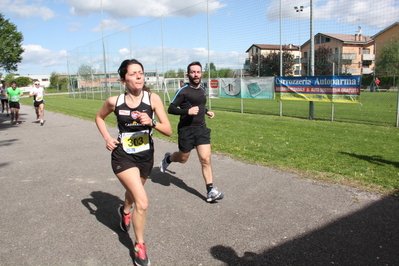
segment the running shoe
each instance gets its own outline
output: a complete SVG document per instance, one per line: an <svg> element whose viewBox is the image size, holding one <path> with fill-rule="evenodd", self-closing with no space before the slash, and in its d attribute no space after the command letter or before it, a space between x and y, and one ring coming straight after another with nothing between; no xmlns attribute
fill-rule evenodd
<svg viewBox="0 0 399 266"><path fill-rule="evenodd" d="M142 244L137 242L134 248L134 256L135 254L134 262L136 266L149 266L150 264L150 262L147 256L146 251L146 247L144 243Z"/></svg>
<svg viewBox="0 0 399 266"><path fill-rule="evenodd" d="M216 188L212 188L210 192L207 195L207 202L212 202L218 200L220 200L224 198L224 194L223 193L218 191Z"/></svg>
<svg viewBox="0 0 399 266"><path fill-rule="evenodd" d="M42 120L44 119L40 120L40 125L43 126L44 124L44 120Z"/></svg>
<svg viewBox="0 0 399 266"><path fill-rule="evenodd" d="M120 227L122 231L127 232L129 231L130 227L131 215L132 217L131 213L127 214L124 213L124 207L123 205L119 207L118 212L118 213L120 217Z"/></svg>
<svg viewBox="0 0 399 266"><path fill-rule="evenodd" d="M15 125L19 125L20 124L17 120L15 123Z"/></svg>
<svg viewBox="0 0 399 266"><path fill-rule="evenodd" d="M165 154L165 155L163 159L160 163L160 166L159 167L161 172L164 173L167 168L170 164L171 163L167 163L167 159L166 161L167 157L168 157L172 154L168 152L166 153Z"/></svg>

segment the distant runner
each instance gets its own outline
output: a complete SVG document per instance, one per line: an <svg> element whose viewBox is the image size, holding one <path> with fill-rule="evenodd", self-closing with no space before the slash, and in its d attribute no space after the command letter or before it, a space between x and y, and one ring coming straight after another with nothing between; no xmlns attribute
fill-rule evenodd
<svg viewBox="0 0 399 266"><path fill-rule="evenodd" d="M30 91L29 96L30 97L34 97L33 103L37 117L37 121L39 121L42 127L45 121L43 118L44 118L44 98L45 92L43 87L40 87L40 83L39 81L35 81L34 84L35 87Z"/></svg>
<svg viewBox="0 0 399 266"><path fill-rule="evenodd" d="M19 100L22 95L23 97L23 93L21 89L16 87L18 86L17 85L15 81L11 81L11 87L7 88L6 93L7 96L9 101L9 105L11 113L11 124L13 124L15 120L15 126L19 124L18 118L19 120L19 115L20 105Z"/></svg>

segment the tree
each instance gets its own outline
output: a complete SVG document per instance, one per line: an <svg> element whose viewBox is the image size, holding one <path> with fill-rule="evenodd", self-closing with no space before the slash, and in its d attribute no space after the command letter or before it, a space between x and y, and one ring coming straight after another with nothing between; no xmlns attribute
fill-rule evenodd
<svg viewBox="0 0 399 266"><path fill-rule="evenodd" d="M14 73L11 73L7 74L4 78L5 83L6 81L7 86L10 86L11 82L15 80L15 76L16 76Z"/></svg>
<svg viewBox="0 0 399 266"><path fill-rule="evenodd" d="M252 76L261 76L261 72L262 72L260 68L261 68L261 62L265 60L264 59L265 57L261 54L255 54L250 62L249 69L249 74Z"/></svg>
<svg viewBox="0 0 399 266"><path fill-rule="evenodd" d="M332 51L328 48L324 46L320 46L317 50L314 51L315 55L314 62L314 72L316 76L325 75L332 75L333 72L332 67L332 63L330 60L332 53ZM342 59L340 63L344 63Z"/></svg>
<svg viewBox="0 0 399 266"><path fill-rule="evenodd" d="M272 75L277 76L281 75L280 74L280 52L277 53L273 52L274 53L269 53L263 61L261 61L261 76L269 76L270 70ZM287 51L283 51L283 55L282 57L283 61L282 74L284 76L292 76L294 70L294 66L295 62L293 54Z"/></svg>
<svg viewBox="0 0 399 266"><path fill-rule="evenodd" d="M233 77L234 75L234 71L229 68L221 68L218 72L218 77L222 78Z"/></svg>
<svg viewBox="0 0 399 266"><path fill-rule="evenodd" d="M165 78L176 78L177 76L175 70L169 70L165 72L164 77Z"/></svg>
<svg viewBox="0 0 399 266"><path fill-rule="evenodd" d="M279 76L280 74L280 52L276 53L277 52L270 52L266 57L262 54L258 54L254 55L252 59L249 67L249 71L250 75L255 76L274 76L272 75ZM294 66L295 62L293 54L287 51L283 51L283 76L291 76L294 70Z"/></svg>
<svg viewBox="0 0 399 266"><path fill-rule="evenodd" d="M85 64L81 64L79 67L77 72L80 77L85 81L85 85L87 86L88 80L89 82L92 78L94 73L93 72L93 67L91 65Z"/></svg>
<svg viewBox="0 0 399 266"><path fill-rule="evenodd" d="M22 47L23 36L22 33L17 31L17 27L12 23L10 23L8 19L4 19L4 17L0 12L0 52L1 50L0 57L0 69L4 69L8 73L19 70L17 64L23 60L21 54L25 51Z"/></svg>
<svg viewBox="0 0 399 266"><path fill-rule="evenodd" d="M395 75L399 74L399 37L397 34L396 36L392 36L389 42L381 48L380 53L380 54L377 59L376 66L376 73L381 74Z"/></svg>
<svg viewBox="0 0 399 266"><path fill-rule="evenodd" d="M50 83L49 88L54 89L60 90L67 89L68 87L68 81L66 77L61 78L54 70L51 74L50 79Z"/></svg>
<svg viewBox="0 0 399 266"><path fill-rule="evenodd" d="M32 85L33 81L31 78L27 77L17 77L15 80L16 84L17 82L18 87L27 87L31 85Z"/></svg>
<svg viewBox="0 0 399 266"><path fill-rule="evenodd" d="M177 72L177 78L184 78L185 77L185 73L184 69L180 68L179 68Z"/></svg>

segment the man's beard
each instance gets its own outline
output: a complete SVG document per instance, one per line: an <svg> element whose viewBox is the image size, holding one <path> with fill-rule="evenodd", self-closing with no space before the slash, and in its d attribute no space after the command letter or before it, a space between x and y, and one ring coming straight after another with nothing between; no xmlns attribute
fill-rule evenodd
<svg viewBox="0 0 399 266"><path fill-rule="evenodd" d="M193 78L189 77L189 81L191 84L198 85L201 83L201 78L197 79L199 80L197 81Z"/></svg>

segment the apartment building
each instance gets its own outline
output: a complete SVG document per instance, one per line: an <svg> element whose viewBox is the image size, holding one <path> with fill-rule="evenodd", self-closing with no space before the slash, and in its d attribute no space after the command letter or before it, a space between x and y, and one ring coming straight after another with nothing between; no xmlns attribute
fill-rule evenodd
<svg viewBox="0 0 399 266"><path fill-rule="evenodd" d="M248 53L248 58L245 63L244 67L245 71L249 69L249 65L253 62L253 58L257 55L261 55L265 57L269 54L272 53L280 53L280 45L260 44L254 44L249 48L247 49L246 53ZM299 64L300 52L299 46L296 46L292 44L287 44L289 45L282 45L282 52L286 51L290 52L294 55L295 59L294 72L291 74L297 76L301 73L300 72L301 65Z"/></svg>
<svg viewBox="0 0 399 266"><path fill-rule="evenodd" d="M378 60L381 48L389 42L392 38L399 39L399 22L396 22L384 29L379 32L372 37L374 39L375 45L375 50L376 60Z"/></svg>
<svg viewBox="0 0 399 266"><path fill-rule="evenodd" d="M374 47L374 41L371 36L363 36L360 29L357 34L352 35L342 34L335 34L319 33L315 35L314 40L315 59L316 57L316 51L322 47L324 51L328 51L328 63L331 63L331 74L340 75L342 74L347 75L373 74L375 56ZM310 39L301 46L302 56L301 60L302 66L302 75L309 75L310 55Z"/></svg>

